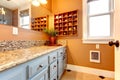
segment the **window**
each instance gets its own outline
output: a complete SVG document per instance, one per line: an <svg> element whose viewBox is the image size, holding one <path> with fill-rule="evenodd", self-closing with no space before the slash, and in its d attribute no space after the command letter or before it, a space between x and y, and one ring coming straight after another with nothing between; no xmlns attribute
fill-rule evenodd
<svg viewBox="0 0 120 80"><path fill-rule="evenodd" d="M97 40L97 41L109 39L112 37L113 28L111 27L113 27L113 23L112 18L113 20L112 16L113 18L113 0L88 0L87 3L87 29L86 27L87 31L87 38L85 39L93 41Z"/></svg>
<svg viewBox="0 0 120 80"><path fill-rule="evenodd" d="M21 27L26 29L30 29L30 25L29 27L30 22L29 13L29 9L25 10L20 11L20 25Z"/></svg>
<svg viewBox="0 0 120 80"><path fill-rule="evenodd" d="M26 29L30 29L29 24L29 16L22 16L24 17L20 17L20 23L21 27Z"/></svg>

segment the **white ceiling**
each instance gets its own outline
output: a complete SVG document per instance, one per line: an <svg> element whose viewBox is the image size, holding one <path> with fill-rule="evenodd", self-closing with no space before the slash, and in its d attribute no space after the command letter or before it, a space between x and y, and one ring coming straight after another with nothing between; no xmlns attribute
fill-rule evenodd
<svg viewBox="0 0 120 80"><path fill-rule="evenodd" d="M12 0L8 1L6 0L0 0L0 5L6 7L6 8L14 10L22 6L28 5L30 3L29 0Z"/></svg>

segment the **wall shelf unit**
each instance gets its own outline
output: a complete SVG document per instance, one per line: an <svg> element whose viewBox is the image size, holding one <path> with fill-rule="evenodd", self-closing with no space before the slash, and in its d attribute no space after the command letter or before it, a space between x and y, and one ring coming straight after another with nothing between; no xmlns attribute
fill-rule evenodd
<svg viewBox="0 0 120 80"><path fill-rule="evenodd" d="M48 27L48 16L45 16L41 17L37 17L32 19L31 24L31 29L37 31L42 31L46 28Z"/></svg>
<svg viewBox="0 0 120 80"><path fill-rule="evenodd" d="M76 36L77 35L77 31L78 27L77 28L78 24L78 11L76 10L72 11L71 11L63 13L55 14L54 17L54 28L57 32L58 30L58 36Z"/></svg>

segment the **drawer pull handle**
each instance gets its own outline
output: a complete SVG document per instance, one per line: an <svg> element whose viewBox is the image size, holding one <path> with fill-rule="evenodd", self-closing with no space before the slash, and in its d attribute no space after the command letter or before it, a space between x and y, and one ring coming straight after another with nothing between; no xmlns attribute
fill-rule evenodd
<svg viewBox="0 0 120 80"><path fill-rule="evenodd" d="M42 66L44 65L39 65L40 68L44 67Z"/></svg>
<svg viewBox="0 0 120 80"><path fill-rule="evenodd" d="M56 59L56 57L53 57L53 59Z"/></svg>
<svg viewBox="0 0 120 80"><path fill-rule="evenodd" d="M56 67L56 65L53 66Z"/></svg>
<svg viewBox="0 0 120 80"><path fill-rule="evenodd" d="M54 80L56 80L55 78Z"/></svg>
<svg viewBox="0 0 120 80"><path fill-rule="evenodd" d="M37 69L38 70L42 68L43 66L44 65L39 65Z"/></svg>
<svg viewBox="0 0 120 80"><path fill-rule="evenodd" d="M53 68L54 70L56 67L56 65L54 65Z"/></svg>

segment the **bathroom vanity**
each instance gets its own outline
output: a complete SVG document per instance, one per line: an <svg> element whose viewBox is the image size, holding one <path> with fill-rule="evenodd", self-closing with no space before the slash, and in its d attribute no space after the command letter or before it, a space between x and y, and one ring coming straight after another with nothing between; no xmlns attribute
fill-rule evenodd
<svg viewBox="0 0 120 80"><path fill-rule="evenodd" d="M25 49L21 49L12 51L7 51L2 53L1 51L0 55L0 80L59 80L61 77L63 73L66 66L66 57L65 46L42 46L38 47L34 47Z"/></svg>

